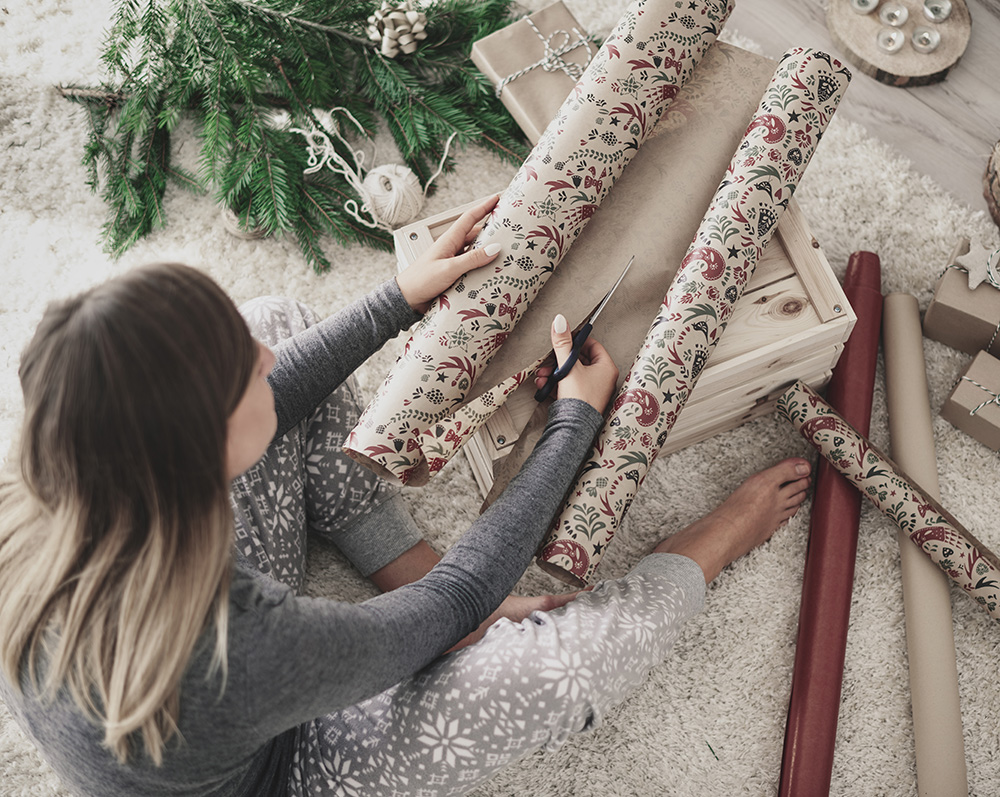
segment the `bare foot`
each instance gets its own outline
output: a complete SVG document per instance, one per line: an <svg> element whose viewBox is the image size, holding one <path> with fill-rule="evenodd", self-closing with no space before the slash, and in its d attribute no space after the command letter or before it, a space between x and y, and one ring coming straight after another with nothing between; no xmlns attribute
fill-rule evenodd
<svg viewBox="0 0 1000 797"><path fill-rule="evenodd" d="M709 514L659 543L653 552L677 553L691 558L702 568L707 583L712 581L724 567L770 538L777 529L795 514L805 499L810 480L810 463L803 458L789 458L748 478L721 504Z"/></svg>

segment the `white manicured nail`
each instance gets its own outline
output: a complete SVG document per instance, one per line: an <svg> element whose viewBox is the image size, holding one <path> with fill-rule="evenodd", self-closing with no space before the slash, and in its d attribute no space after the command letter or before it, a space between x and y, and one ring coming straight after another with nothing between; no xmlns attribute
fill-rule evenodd
<svg viewBox="0 0 1000 797"><path fill-rule="evenodd" d="M497 254L502 248L500 243L492 243L484 246L484 251L486 255L491 257Z"/></svg>
<svg viewBox="0 0 1000 797"><path fill-rule="evenodd" d="M554 331L558 334L562 334L566 332L568 328L568 324L566 318L561 314L557 314L554 319L553 324Z"/></svg>

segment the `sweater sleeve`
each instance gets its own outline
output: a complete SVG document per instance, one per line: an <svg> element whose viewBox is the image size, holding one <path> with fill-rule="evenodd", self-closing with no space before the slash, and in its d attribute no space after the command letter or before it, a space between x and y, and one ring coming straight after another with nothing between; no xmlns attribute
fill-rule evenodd
<svg viewBox="0 0 1000 797"><path fill-rule="evenodd" d="M358 604L297 597L288 589L256 581L254 590L244 595L244 622L233 628L231 651L245 651L248 723L266 739L291 726L350 705L378 693L420 669L475 629L504 599L522 575L550 525L602 421L601 415L583 401L564 399L552 404L546 429L534 451L502 496L478 519L432 571L418 581Z"/></svg>
<svg viewBox="0 0 1000 797"><path fill-rule="evenodd" d="M274 348L276 360L268 379L275 397L278 426L275 438L279 438L310 413L359 366L391 338L410 326L420 317L406 302L395 280L391 278L370 293L320 322L284 341Z"/></svg>

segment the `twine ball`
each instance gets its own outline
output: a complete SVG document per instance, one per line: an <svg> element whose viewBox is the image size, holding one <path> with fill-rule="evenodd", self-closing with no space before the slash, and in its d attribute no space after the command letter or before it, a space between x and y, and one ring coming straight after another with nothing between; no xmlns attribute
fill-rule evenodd
<svg viewBox="0 0 1000 797"><path fill-rule="evenodd" d="M422 209L424 201L424 194L417 177L408 167L400 164L386 164L373 168L364 179L362 185L373 213L378 219L395 228L415 219Z"/></svg>

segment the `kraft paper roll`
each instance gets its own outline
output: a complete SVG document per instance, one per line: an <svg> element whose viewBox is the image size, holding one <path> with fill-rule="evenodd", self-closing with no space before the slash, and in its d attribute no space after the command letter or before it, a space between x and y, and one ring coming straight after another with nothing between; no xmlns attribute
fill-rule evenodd
<svg viewBox="0 0 1000 797"><path fill-rule="evenodd" d="M825 459L821 459L815 471L815 485L809 540L804 571L797 640L778 794L783 797L825 794L829 792L834 756L860 520L861 496ZM852 254L844 278L843 289L858 319L834 372L827 392L828 399L856 429L867 435L870 423L882 314L881 274L879 256L867 251Z"/></svg>
<svg viewBox="0 0 1000 797"><path fill-rule="evenodd" d="M414 485L426 483L530 373L530 368L514 375L465 405L478 377L557 266L718 35L732 7L732 1L694 0L680 10L671 0L635 0L600 49L500 199L475 244L500 243L503 251L498 263L469 273L438 298L413 332L401 356L347 440L345 452L387 478ZM608 263L610 271L624 264Z"/></svg>
<svg viewBox="0 0 1000 797"><path fill-rule="evenodd" d="M850 72L828 54L798 47L784 54L685 256L615 400L608 419L561 514L541 550L537 561L544 570L570 583L585 584L592 578L603 552L614 535L720 337L748 281L850 80Z"/></svg>
<svg viewBox="0 0 1000 797"><path fill-rule="evenodd" d="M899 531L899 539L918 787L921 797L949 797L968 794L968 786L949 586L946 576ZM922 332L917 298L908 294L894 293L885 297L883 333L889 425L893 458L935 501L940 499L931 410L928 396Z"/></svg>
<svg viewBox="0 0 1000 797"><path fill-rule="evenodd" d="M1000 559L980 542L885 455L854 429L809 386L798 381L778 399L777 410L857 489L902 530L908 539L996 620L1000 620Z"/></svg>

